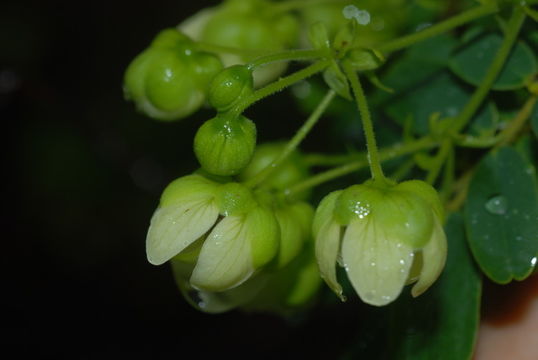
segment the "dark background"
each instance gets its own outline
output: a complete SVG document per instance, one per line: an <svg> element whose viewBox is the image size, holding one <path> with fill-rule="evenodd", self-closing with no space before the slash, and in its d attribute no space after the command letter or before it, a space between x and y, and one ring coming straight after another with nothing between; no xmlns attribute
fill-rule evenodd
<svg viewBox="0 0 538 360"><path fill-rule="evenodd" d="M230 355L236 358L309 358L330 359L341 353L355 335L349 330L361 322L356 302L334 312L332 306L318 307L308 316L284 319L268 314L247 314L236 312L220 315L207 315L193 310L176 289L169 266L153 267L145 259L145 233L162 189L168 182L195 169L196 163L192 151L192 137L202 121L212 116L212 111L202 110L191 118L174 124L158 123L136 112L133 105L123 100L122 79L124 70L133 57L145 48L158 31L177 24L200 8L217 2L176 0L143 2L113 1L72 2L68 1L3 1L0 7L0 116L4 129L3 205L5 209L2 260L2 340L5 353L15 350L11 358L97 359L122 358L204 358L211 355ZM283 96L275 102L257 106L258 127L262 140L289 136L302 119L275 124L276 112L284 106L294 109Z"/></svg>

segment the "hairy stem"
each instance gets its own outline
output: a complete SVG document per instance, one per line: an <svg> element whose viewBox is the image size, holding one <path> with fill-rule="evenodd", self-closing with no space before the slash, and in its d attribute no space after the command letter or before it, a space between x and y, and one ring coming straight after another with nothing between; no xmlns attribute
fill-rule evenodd
<svg viewBox="0 0 538 360"><path fill-rule="evenodd" d="M287 76L279 79L276 81L264 87L257 90L234 107L230 112L234 115L240 115L243 111L254 103L262 99L286 88L293 84L311 76L321 71L331 64L331 60L322 60L312 64L309 66Z"/></svg>
<svg viewBox="0 0 538 360"><path fill-rule="evenodd" d="M334 168L318 174L285 190L284 193L287 197L297 193L335 179L339 177L347 175L367 166L368 166L367 154L362 154L361 158L344 165ZM408 143L395 145L388 148L383 149L379 152L380 160L385 161L405 155L432 148L438 145L431 137L427 136Z"/></svg>
<svg viewBox="0 0 538 360"><path fill-rule="evenodd" d="M361 85L357 74L349 62L343 61L343 67L344 71L350 83L354 93L358 109L360 113L365 135L370 166L372 177L375 180L382 181L386 180L380 163L376 141L370 112L368 106L367 100Z"/></svg>
<svg viewBox="0 0 538 360"><path fill-rule="evenodd" d="M309 60L316 59L324 57L328 55L326 51L322 50L310 49L301 49L297 50L292 50L284 51L272 54L265 55L251 61L247 66L251 69L273 62L282 61L292 61Z"/></svg>

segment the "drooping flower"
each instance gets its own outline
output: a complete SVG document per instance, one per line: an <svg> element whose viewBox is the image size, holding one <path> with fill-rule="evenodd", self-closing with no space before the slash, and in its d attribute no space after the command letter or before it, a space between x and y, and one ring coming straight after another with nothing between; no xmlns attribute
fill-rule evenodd
<svg viewBox="0 0 538 360"><path fill-rule="evenodd" d="M343 266L352 285L361 299L370 305L382 306L394 301L399 295L406 284L416 282L411 291L413 296L418 296L428 289L439 276L444 266L447 249L445 233L442 226L443 218L443 210L436 191L429 185L421 181L413 180L394 185L379 185L372 181L359 185L354 185L342 191L336 191L326 196L319 205L314 220L313 229L316 240L316 255L321 275L329 286L341 299L346 300L336 275L336 262Z"/></svg>
<svg viewBox="0 0 538 360"><path fill-rule="evenodd" d="M194 288L210 291L224 291L240 285L252 276L256 270L268 264L278 253L280 234L278 223L272 211L254 197L250 190L238 183L219 184L200 175L190 175L175 180L165 189L159 206L152 218L146 241L146 249L149 262L155 265L160 265L175 257L184 262L193 266L189 281Z"/></svg>

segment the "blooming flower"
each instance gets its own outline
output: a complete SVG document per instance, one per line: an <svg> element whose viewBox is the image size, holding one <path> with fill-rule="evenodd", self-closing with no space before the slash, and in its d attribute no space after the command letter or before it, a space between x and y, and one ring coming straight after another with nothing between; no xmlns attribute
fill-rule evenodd
<svg viewBox="0 0 538 360"><path fill-rule="evenodd" d="M335 265L338 261L344 268L353 287L364 302L378 306L386 305L396 299L406 283L416 282L411 291L413 296L417 296L424 292L439 276L444 266L447 248L446 239L442 225L443 213L442 207L436 191L425 182L413 180L394 185L379 185L372 181L359 185L354 185L345 190L333 192L324 198L317 209L314 220L313 229L316 240L316 255L321 275L334 292L345 301L341 285L337 281Z"/></svg>

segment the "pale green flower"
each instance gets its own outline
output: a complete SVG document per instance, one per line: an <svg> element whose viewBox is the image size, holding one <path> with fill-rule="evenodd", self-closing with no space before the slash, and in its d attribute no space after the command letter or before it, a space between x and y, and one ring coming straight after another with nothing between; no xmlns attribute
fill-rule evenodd
<svg viewBox="0 0 538 360"><path fill-rule="evenodd" d="M443 210L436 191L429 185L421 181L408 181L397 185L379 186L370 181L362 185L354 185L345 190L333 192L324 198L317 209L314 220L313 229L316 240L316 254L321 275L334 292L344 301L342 288L337 279L335 266L338 261L343 266L351 283L359 296L364 302L378 306L386 305L397 298L406 284L416 282L411 291L413 296L417 296L424 292L439 276L444 266L447 249L445 233L442 226L443 218Z"/></svg>
<svg viewBox="0 0 538 360"><path fill-rule="evenodd" d="M152 218L146 241L146 249L149 262L155 265L160 265L176 256L183 262L194 264L189 282L194 288L209 291L224 291L240 285L252 276L257 270L266 265L278 254L280 235L279 227L275 217L270 209L256 200L247 188L237 183L219 184L207 179L200 175L191 175L177 179L166 188L161 198L161 203Z"/></svg>

